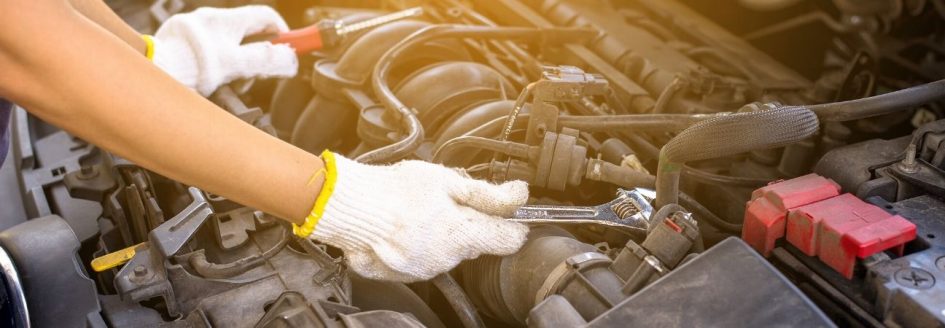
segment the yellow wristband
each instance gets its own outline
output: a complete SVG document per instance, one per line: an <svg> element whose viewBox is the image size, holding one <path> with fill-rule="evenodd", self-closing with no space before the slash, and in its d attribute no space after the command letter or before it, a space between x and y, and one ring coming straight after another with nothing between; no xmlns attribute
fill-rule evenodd
<svg viewBox="0 0 945 328"><path fill-rule="evenodd" d="M324 169L326 178L322 188L316 199L315 203L311 212L306 218L301 226L293 224L293 231L297 236L305 238L309 236L315 229L324 212L327 203L333 192L337 177L337 170L333 152L326 150L320 155L325 164ZM314 174L310 182L319 174L324 171L320 170Z"/></svg>
<svg viewBox="0 0 945 328"><path fill-rule="evenodd" d="M145 55L148 60L152 60L153 62L154 48L154 41L152 36L148 35L141 35L141 38L145 41L146 47Z"/></svg>

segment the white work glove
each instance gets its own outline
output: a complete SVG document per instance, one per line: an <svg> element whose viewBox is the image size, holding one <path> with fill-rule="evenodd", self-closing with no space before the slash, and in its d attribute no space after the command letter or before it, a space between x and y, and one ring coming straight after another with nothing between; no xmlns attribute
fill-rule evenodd
<svg viewBox="0 0 945 328"><path fill-rule="evenodd" d="M152 60L157 66L183 84L197 91L206 98L220 86L240 78L261 77L290 77L296 74L298 63L294 50L289 45L258 42L240 45L245 36L267 32L272 33L288 30L287 25L276 11L269 7L256 5L230 9L210 8L201 8L189 13L174 15L163 23L152 39Z"/></svg>
<svg viewBox="0 0 945 328"><path fill-rule="evenodd" d="M409 282L427 280L454 267L464 260L475 258L482 254L508 255L517 251L525 242L528 229L525 225L502 219L511 216L529 198L526 182L516 181L497 185L470 178L463 173L440 165L419 161L404 161L388 166L365 165L326 151L322 156L326 163L327 179L312 214L301 227L295 226L296 234L308 237L338 248L344 252L349 267L360 275L370 279Z"/></svg>

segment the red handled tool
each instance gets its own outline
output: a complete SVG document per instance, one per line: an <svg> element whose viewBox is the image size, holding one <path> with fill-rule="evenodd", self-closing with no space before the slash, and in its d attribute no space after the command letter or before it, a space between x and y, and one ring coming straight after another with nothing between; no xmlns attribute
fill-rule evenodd
<svg viewBox="0 0 945 328"><path fill-rule="evenodd" d="M276 44L287 44L294 48L297 54L304 54L327 47L335 46L346 36L353 33L403 19L418 16L424 12L421 6L412 8L352 23L347 23L343 21L325 20L309 26L280 33L256 35L248 37L244 40L244 44L253 42L266 41Z"/></svg>

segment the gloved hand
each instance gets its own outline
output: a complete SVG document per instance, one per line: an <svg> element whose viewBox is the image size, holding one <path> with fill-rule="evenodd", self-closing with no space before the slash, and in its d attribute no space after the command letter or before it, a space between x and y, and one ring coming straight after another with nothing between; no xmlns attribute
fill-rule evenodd
<svg viewBox="0 0 945 328"><path fill-rule="evenodd" d="M292 48L287 45L258 42L240 45L244 37L258 33L287 31L288 27L278 13L270 7L257 5L230 9L210 8L201 8L189 13L174 15L162 24L153 38L145 37L146 41L151 41L151 58L156 65L181 83L197 91L204 96L208 96L221 85L240 78L259 77L290 77L296 74L298 61Z"/></svg>
<svg viewBox="0 0 945 328"><path fill-rule="evenodd" d="M365 165L326 151L321 157L325 160L327 173L325 184L312 212L303 225L294 227L296 234L314 239L341 249L345 254L350 268L360 275L370 279L409 282L429 279L456 266L460 261L475 258L482 254L508 255L518 250L526 240L527 226L502 219L512 215L528 198L527 183L516 181L497 185L470 178L463 173L440 165L419 161L404 161L388 166Z"/></svg>

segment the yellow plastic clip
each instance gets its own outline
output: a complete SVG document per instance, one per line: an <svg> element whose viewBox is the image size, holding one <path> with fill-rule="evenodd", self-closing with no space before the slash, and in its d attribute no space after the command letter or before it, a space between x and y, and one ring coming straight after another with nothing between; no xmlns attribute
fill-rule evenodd
<svg viewBox="0 0 945 328"><path fill-rule="evenodd" d="M96 272L101 272L116 267L125 263L132 259L138 250L145 246L145 243L140 243L96 258L91 261L91 267Z"/></svg>

